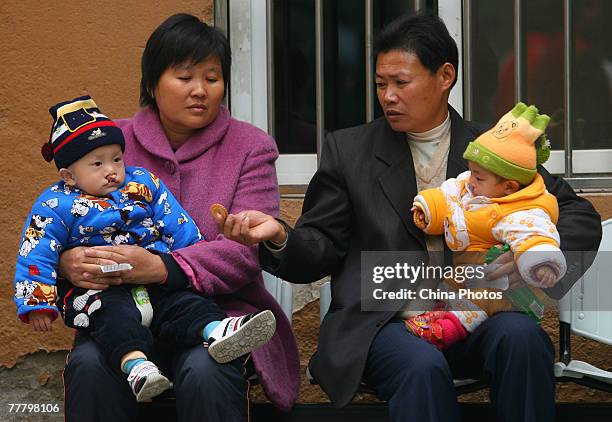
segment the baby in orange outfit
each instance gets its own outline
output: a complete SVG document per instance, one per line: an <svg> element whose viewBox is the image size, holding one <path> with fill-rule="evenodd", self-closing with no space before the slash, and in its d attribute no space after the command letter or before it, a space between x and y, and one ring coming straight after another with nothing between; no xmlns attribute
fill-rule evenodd
<svg viewBox="0 0 612 422"><path fill-rule="evenodd" d="M507 244L513 252L515 260L522 277L530 286L549 288L565 275L566 267L565 259L559 248L560 238L555 226L558 215L558 205L555 197L547 192L542 178L537 172L536 165L545 162L549 154L549 145L544 135L544 131L550 120L548 116L539 114L536 107L518 103L511 111L502 117L494 127L469 144L463 156L467 161L470 170L444 182L439 188L423 190L415 197L412 210L415 224L429 235L444 235L448 247L455 252L473 252L482 257L491 247ZM508 299L489 300L462 300L450 302L442 309L407 318L406 325L409 330L443 349L463 339L487 318L496 312L514 309ZM446 288L457 289L457 283L446 279Z"/></svg>

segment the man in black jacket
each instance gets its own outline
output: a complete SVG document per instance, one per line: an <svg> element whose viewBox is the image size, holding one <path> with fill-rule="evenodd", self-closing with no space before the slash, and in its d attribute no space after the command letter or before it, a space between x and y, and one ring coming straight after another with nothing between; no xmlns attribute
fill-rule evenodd
<svg viewBox="0 0 612 422"><path fill-rule="evenodd" d="M294 283L309 283L331 274L332 303L321 327L317 351L310 363L310 371L333 402L338 407L348 404L363 381L373 388L381 399L388 401L391 421L455 421L460 419L452 377L485 379L490 383L492 402L499 420L541 421L554 420L554 350L548 335L531 319L523 313L503 312L488 319L464 341L443 352L407 331L395 311L367 312L362 310L360 276L362 251L426 251L428 244L423 234L413 223L410 208L418 189L414 162L432 162L436 156L444 158L438 178L454 177L468 168L462 155L468 143L481 134L484 129L462 119L448 104L449 93L455 82L458 63L457 47L444 25L436 16L415 15L400 18L383 29L376 44L376 74L377 96L386 116L361 126L337 131L327 136L319 168L308 187L301 217L294 228L256 211L246 211L228 217L225 223L225 235L244 244L260 243L260 256L263 269ZM569 185L540 167L548 190L557 197L560 213L557 225L563 251L588 251L597 249L601 235L600 217L587 200L577 197ZM545 293L559 299L582 274L583 268L569 266L568 274ZM501 271L508 274L513 287L522 282L510 255ZM410 133L436 135L429 146L410 146Z"/></svg>

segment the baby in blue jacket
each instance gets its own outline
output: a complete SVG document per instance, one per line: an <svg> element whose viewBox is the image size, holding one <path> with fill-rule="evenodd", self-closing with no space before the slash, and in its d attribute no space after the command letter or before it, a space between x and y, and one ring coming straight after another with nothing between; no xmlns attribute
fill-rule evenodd
<svg viewBox="0 0 612 422"><path fill-rule="evenodd" d="M226 363L249 352L267 342L275 332L275 320L270 310L229 319L214 301L189 290L170 291L163 285L134 286L124 285L111 287L106 290L88 290L76 287L56 275L60 252L78 246L121 245L125 244L138 245L154 252L167 253L203 240L200 231L191 218L161 181L144 168L126 167L123 162L124 139L121 131L112 120L102 114L93 100L86 96L52 106L50 110L54 120L50 140L43 147L43 156L48 161L54 160L62 180L46 189L35 202L25 225L16 265L14 298L20 319L39 331L50 331L52 321L60 314L67 326L86 331L97 343L112 367L123 370L138 401L145 401L169 388L170 382L148 358L152 353L154 337L181 347L207 343L210 356L220 363Z"/></svg>

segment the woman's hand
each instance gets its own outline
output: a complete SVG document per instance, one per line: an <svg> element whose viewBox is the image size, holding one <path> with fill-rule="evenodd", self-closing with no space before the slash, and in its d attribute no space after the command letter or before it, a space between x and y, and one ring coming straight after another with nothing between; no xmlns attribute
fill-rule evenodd
<svg viewBox="0 0 612 422"><path fill-rule="evenodd" d="M88 259L99 260L102 262L127 263L134 267L130 270L122 271L114 273L119 280L121 284L151 284L162 283L167 277L167 270L160 256L156 255L141 247L133 245L122 245L118 246L98 246L85 249L85 254Z"/></svg>
<svg viewBox="0 0 612 422"><path fill-rule="evenodd" d="M264 241L269 240L276 244L283 244L287 238L287 234L283 225L281 224L271 216L255 210L243 211L235 215L230 213L224 223L215 217L218 224L223 224L223 235L227 238L248 246Z"/></svg>
<svg viewBox="0 0 612 422"><path fill-rule="evenodd" d="M498 265L500 266L486 276L486 280L494 280L505 275L508 276L509 282L509 289L515 289L527 286L519 271L514 259L514 255L512 251L508 251L501 255L494 261L490 264L494 265Z"/></svg>
<svg viewBox="0 0 612 422"><path fill-rule="evenodd" d="M63 252L60 257L59 264L59 274L70 281L74 286L85 289L100 290L106 289L111 285L117 285L122 283L121 279L117 273L106 274L101 271L100 265L110 265L117 264L117 262L95 256L90 256L85 253L90 248L84 247L77 247Z"/></svg>

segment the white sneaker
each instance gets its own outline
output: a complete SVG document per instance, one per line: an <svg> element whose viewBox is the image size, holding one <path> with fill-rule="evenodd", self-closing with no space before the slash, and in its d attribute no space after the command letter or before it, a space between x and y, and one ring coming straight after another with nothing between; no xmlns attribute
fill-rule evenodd
<svg viewBox="0 0 612 422"><path fill-rule="evenodd" d="M83 294L74 298L73 303L73 308L78 311L81 311L86 305L89 300L90 297L102 291L103 290L88 290Z"/></svg>
<svg viewBox="0 0 612 422"><path fill-rule="evenodd" d="M144 361L144 362L137 364L129 373L127 380L138 402L147 401L171 387L170 381L163 375L161 373L158 367L152 361Z"/></svg>
<svg viewBox="0 0 612 422"><path fill-rule="evenodd" d="M211 334L208 339L209 346L208 351L211 357L216 361L220 363L226 363L231 361L250 352L268 342L274 334L276 327L276 322L273 313L269 310L249 314L239 317L229 317L221 321Z"/></svg>

